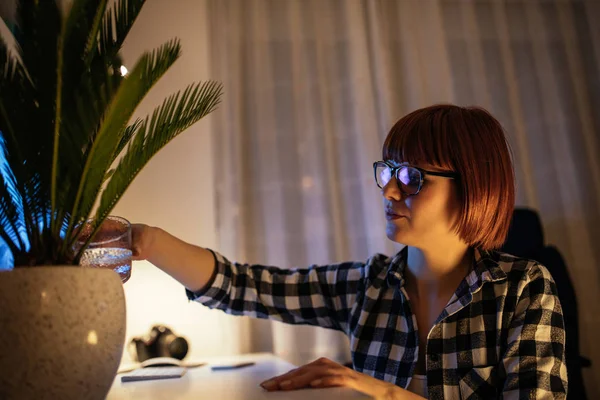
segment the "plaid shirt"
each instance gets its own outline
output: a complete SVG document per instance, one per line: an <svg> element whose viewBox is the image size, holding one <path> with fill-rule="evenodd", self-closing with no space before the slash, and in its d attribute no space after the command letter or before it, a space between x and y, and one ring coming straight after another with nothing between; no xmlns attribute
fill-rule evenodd
<svg viewBox="0 0 600 400"><path fill-rule="evenodd" d="M548 270L537 262L517 258L503 253L476 251L474 267L462 282L429 332L426 350L427 385L430 399L486 399L500 397L514 399L566 398L567 374L564 356L565 337L563 318L555 284ZM403 271L405 267L407 251L403 249L393 259L377 253L366 262L352 262L301 269L282 269L267 266L232 263L215 252L216 272L210 285L201 292L187 294L190 299L230 314L272 319L292 324L308 324L344 331L350 338L354 370L407 388L417 364L419 342L416 323L404 285Z"/></svg>

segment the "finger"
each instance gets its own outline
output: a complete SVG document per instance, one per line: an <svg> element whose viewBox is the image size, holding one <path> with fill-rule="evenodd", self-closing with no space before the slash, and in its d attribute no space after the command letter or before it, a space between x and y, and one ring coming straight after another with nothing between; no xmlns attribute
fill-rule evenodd
<svg viewBox="0 0 600 400"><path fill-rule="evenodd" d="M279 383L279 389L284 391L293 390L310 387L310 382L321 378L335 372L331 371L311 370L304 374L297 376L293 378Z"/></svg>
<svg viewBox="0 0 600 400"><path fill-rule="evenodd" d="M278 377L271 380L262 385L267 391L282 390L294 390L309 387L311 382L320 378L344 373L341 369L336 368L332 368L329 366L317 366L313 365L311 366L306 366L296 373L286 377Z"/></svg>
<svg viewBox="0 0 600 400"><path fill-rule="evenodd" d="M284 391L295 390L309 387L310 382L318 379L323 376L323 373L319 371L308 371L307 373L299 375L295 375L294 377L280 381L275 381L269 386L263 386L269 391L275 391L280 390Z"/></svg>
<svg viewBox="0 0 600 400"><path fill-rule="evenodd" d="M282 375L276 376L269 379L261 383L259 385L267 390L273 389L277 391L279 382L285 381L290 379L302 372L302 371L299 372L300 369L306 367L306 365L301 367L293 369Z"/></svg>
<svg viewBox="0 0 600 400"><path fill-rule="evenodd" d="M308 386L309 382L312 380L317 379L319 375L314 372L316 371L309 371L304 374L296 375L288 379L276 381L274 386L273 384L269 390L269 391L280 390L294 390L303 388Z"/></svg>
<svg viewBox="0 0 600 400"><path fill-rule="evenodd" d="M145 258L144 254L142 254L143 236L144 229L147 227L143 224L132 224L132 249L131 247L132 253L132 260L144 260Z"/></svg>
<svg viewBox="0 0 600 400"><path fill-rule="evenodd" d="M135 246L132 246L132 260L136 261L139 260L144 260L145 258L141 253L139 247Z"/></svg>
<svg viewBox="0 0 600 400"><path fill-rule="evenodd" d="M317 367L321 367L328 366L329 368L340 367L345 368L329 359L322 357L314 361L292 370L282 375L274 377L262 383L259 385L267 390L279 390L279 383L284 382L289 380L294 381L297 376L304 374L307 369L311 369Z"/></svg>
<svg viewBox="0 0 600 400"><path fill-rule="evenodd" d="M137 261L146 259L145 255L143 254L142 253L139 247L135 245L133 245L131 249L132 253L132 260Z"/></svg>

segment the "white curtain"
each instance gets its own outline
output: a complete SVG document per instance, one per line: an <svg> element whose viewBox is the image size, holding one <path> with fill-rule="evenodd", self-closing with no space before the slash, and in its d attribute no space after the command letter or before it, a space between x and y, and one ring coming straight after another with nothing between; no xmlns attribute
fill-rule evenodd
<svg viewBox="0 0 600 400"><path fill-rule="evenodd" d="M398 118L417 108L441 102L487 107L506 127L513 152L518 186L517 204L539 209L548 242L556 245L566 258L579 298L583 354L595 360L594 369L586 371L589 397L600 397L600 387L591 378L600 368L600 344L592 333L600 328L600 141L600 30L593 26L600 18L600 2L517 0L510 1L310 0L209 0L208 7L212 77L225 83L224 102L215 115L214 137L216 162L218 249L233 260L286 267L364 259L376 252L392 253L398 250L386 238L380 195L373 180L371 162L380 159L381 146L390 127ZM343 335L321 329L242 319L239 323L246 351L271 350L299 364L323 355L347 362L349 354Z"/></svg>

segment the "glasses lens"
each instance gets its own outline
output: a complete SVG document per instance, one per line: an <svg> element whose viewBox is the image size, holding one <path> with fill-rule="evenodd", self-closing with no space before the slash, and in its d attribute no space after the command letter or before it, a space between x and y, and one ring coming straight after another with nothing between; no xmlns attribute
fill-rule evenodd
<svg viewBox="0 0 600 400"><path fill-rule="evenodd" d="M421 178L421 173L418 169L411 167L403 167L398 170L397 175L398 182L402 191L407 194L411 195L419 192L422 176Z"/></svg>
<svg viewBox="0 0 600 400"><path fill-rule="evenodd" d="M391 179L391 171L389 167L385 164L383 163L377 163L375 173L377 185L381 188L383 188Z"/></svg>

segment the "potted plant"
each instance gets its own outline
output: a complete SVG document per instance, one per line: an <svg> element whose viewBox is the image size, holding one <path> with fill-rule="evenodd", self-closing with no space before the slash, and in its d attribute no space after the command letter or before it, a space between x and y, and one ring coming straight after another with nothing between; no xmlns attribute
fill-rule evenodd
<svg viewBox="0 0 600 400"><path fill-rule="evenodd" d="M0 274L0 398L104 398L114 378L122 354L125 331L125 306L122 285L118 275L109 270L75 267L86 246L73 250L83 222L93 218L93 229L97 230L141 169L169 141L215 108L220 101L221 85L213 82L193 84L169 97L147 117L131 121L135 109L152 87L177 59L181 52L178 40L171 40L153 51L144 53L124 77L119 51L145 0L117 0L109 7L106 0L74 0L62 10L60 0L22 0L18 3L15 22L2 20L12 34L0 40L0 240L11 250L15 267Z"/></svg>

